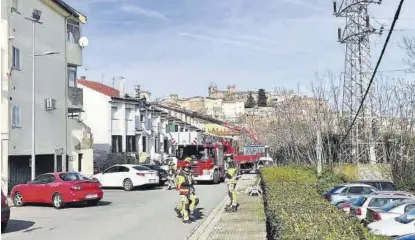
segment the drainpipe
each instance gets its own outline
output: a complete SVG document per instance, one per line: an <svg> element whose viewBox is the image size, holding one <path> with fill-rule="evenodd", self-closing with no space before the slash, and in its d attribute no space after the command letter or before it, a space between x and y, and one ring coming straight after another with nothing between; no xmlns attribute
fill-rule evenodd
<svg viewBox="0 0 415 240"><path fill-rule="evenodd" d="M68 157L68 102L67 104L68 98L69 85L68 82L68 74L67 47L68 41L67 36L67 21L70 17L65 17L64 25L65 37L65 47L64 51L65 65L65 99L64 103L65 109L64 108L65 116L65 145L64 156L63 154L61 158L62 164L62 169L63 171L67 171L69 170L67 164L66 166L67 161L66 160ZM69 160L68 163L69 165Z"/></svg>

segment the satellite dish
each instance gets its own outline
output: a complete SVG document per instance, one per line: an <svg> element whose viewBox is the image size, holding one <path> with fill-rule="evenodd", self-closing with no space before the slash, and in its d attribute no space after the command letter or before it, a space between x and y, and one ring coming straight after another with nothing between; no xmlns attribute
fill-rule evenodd
<svg viewBox="0 0 415 240"><path fill-rule="evenodd" d="M88 40L86 37L80 37L79 42L78 40L79 45L83 48L87 46L89 41Z"/></svg>

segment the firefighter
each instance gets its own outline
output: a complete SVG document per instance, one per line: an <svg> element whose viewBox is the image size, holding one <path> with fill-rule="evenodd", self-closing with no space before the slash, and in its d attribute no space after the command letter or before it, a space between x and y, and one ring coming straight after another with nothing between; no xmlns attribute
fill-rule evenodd
<svg viewBox="0 0 415 240"><path fill-rule="evenodd" d="M175 186L175 181L177 173L177 165L172 161L170 161L168 167L169 165L168 172L168 189L166 190L170 190L174 188Z"/></svg>
<svg viewBox="0 0 415 240"><path fill-rule="evenodd" d="M188 179L190 179L190 184L189 201L190 199L189 209L190 217L194 218L194 211L199 202L199 198L197 197L193 183L193 177L191 173L190 168L188 168L188 171L184 174L187 174Z"/></svg>
<svg viewBox="0 0 415 240"><path fill-rule="evenodd" d="M192 179L190 177L189 179L190 172L190 168L189 166L185 166L180 172L177 177L177 183L176 185L179 192L180 197L181 201L179 205L175 208L176 213L181 217L184 223L189 223L190 221L189 214L190 190L192 183L191 184Z"/></svg>
<svg viewBox="0 0 415 240"><path fill-rule="evenodd" d="M226 174L226 179L225 181L228 187L228 195L230 200L229 204L225 206L225 211L230 212L236 212L237 210L238 205L236 199L236 188L237 178L236 180L237 174L237 169L233 161L228 162L228 168Z"/></svg>
<svg viewBox="0 0 415 240"><path fill-rule="evenodd" d="M189 155L188 157L185 158L184 161L190 163L192 159Z"/></svg>

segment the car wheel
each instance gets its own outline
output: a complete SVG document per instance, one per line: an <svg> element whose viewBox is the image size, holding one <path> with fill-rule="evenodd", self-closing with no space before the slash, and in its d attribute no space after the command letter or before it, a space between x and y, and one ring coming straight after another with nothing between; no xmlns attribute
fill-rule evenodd
<svg viewBox="0 0 415 240"><path fill-rule="evenodd" d="M218 184L220 181L219 176L219 172L216 170L215 169L213 176L213 182L214 184Z"/></svg>
<svg viewBox="0 0 415 240"><path fill-rule="evenodd" d="M52 198L52 203L54 208L59 209L63 208L64 204L63 199L61 195L62 194L56 193L55 193Z"/></svg>
<svg viewBox="0 0 415 240"><path fill-rule="evenodd" d="M100 200L101 199L95 199L93 200L88 200L87 202L87 206L97 206Z"/></svg>
<svg viewBox="0 0 415 240"><path fill-rule="evenodd" d="M16 192L14 195L13 200L14 206L19 207L24 205L24 202L23 197L20 192Z"/></svg>
<svg viewBox="0 0 415 240"><path fill-rule="evenodd" d="M127 178L127 179L124 180L123 185L123 189L126 191L131 191L133 188L133 184L131 180Z"/></svg>

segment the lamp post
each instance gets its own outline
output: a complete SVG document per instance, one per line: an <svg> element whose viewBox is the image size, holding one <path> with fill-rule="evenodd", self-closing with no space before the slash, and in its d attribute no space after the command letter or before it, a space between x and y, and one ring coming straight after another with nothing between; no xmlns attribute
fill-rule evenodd
<svg viewBox="0 0 415 240"><path fill-rule="evenodd" d="M32 112L31 121L32 125L31 148L31 180L34 180L35 176L35 168L36 164L35 159L35 57L40 56L44 56L48 55L59 54L56 52L48 51L43 53L37 54L35 52L35 28L36 24L43 24L40 20L42 12L37 9L33 9L31 17L26 17L25 19L32 22Z"/></svg>

